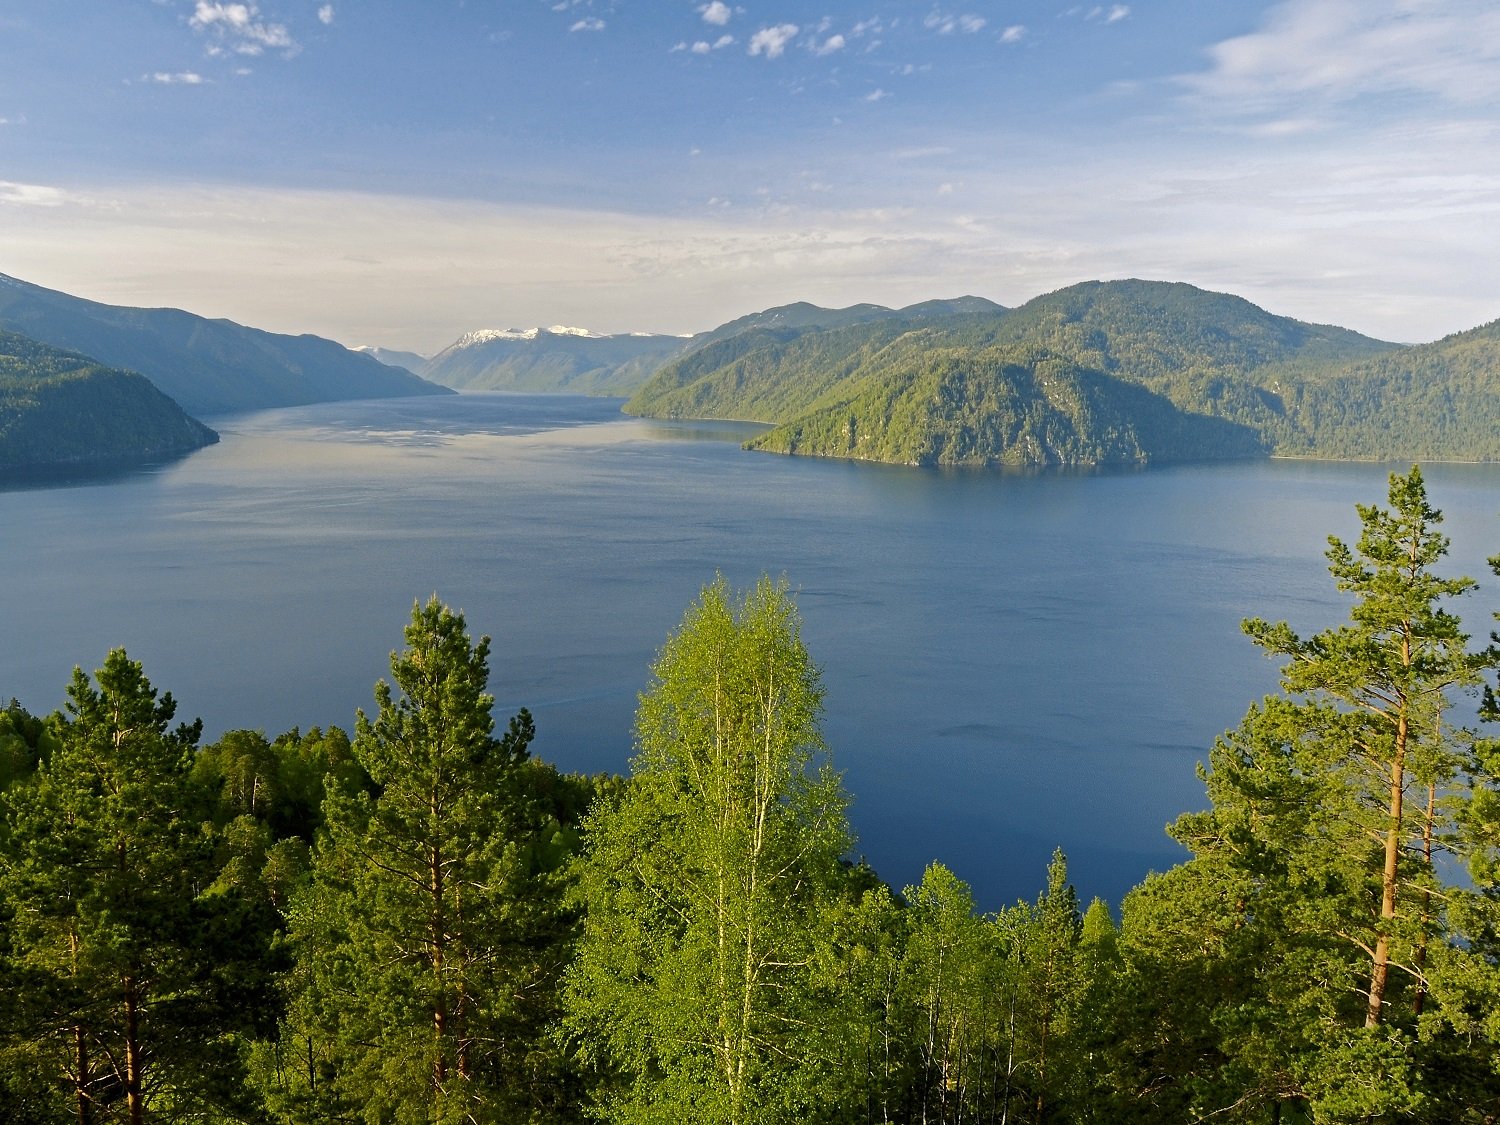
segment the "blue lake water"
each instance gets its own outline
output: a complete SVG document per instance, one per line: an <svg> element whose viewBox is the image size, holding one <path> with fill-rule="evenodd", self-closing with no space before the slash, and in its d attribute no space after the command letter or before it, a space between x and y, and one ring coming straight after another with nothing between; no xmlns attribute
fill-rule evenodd
<svg viewBox="0 0 1500 1125"><path fill-rule="evenodd" d="M466 613L472 632L490 634L498 721L524 704L537 718L536 754L572 771L625 770L634 708L654 653L716 570L738 585L784 573L798 595L807 646L825 671L825 734L851 793L860 852L898 887L939 858L971 883L986 909L1036 895L1052 848L1064 848L1079 891L1115 901L1146 872L1180 858L1162 826L1204 799L1193 769L1219 734L1275 683L1275 667L1239 634L1240 618L1259 614L1309 631L1342 619L1347 607L1323 569L1326 535L1356 536L1355 502L1384 502L1388 466L1260 461L1087 475L942 472L744 453L737 445L753 426L629 420L614 401L556 396L468 395L325 405L212 419L224 441L171 465L96 481L0 489L0 692L41 713L59 706L73 665L95 668L120 644L213 735L238 727L352 726L417 600L434 592ZM1451 568L1484 583L1459 609L1472 632L1484 634L1499 603L1484 558L1500 550L1500 466L1431 466L1428 490L1455 542Z"/></svg>

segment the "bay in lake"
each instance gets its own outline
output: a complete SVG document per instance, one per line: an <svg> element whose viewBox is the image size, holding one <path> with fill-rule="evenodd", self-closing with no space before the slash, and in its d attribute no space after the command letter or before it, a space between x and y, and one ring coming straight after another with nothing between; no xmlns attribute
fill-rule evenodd
<svg viewBox="0 0 1500 1125"><path fill-rule="evenodd" d="M1355 502L1384 502L1388 466L1281 461L1189 466L1090 475L941 472L743 453L737 445L754 427L624 419L616 401L555 396L468 395L325 405L214 419L223 443L171 465L94 481L0 490L0 693L42 713L59 706L73 664L97 668L109 648L121 645L214 736L232 727L351 726L400 640L413 602L434 592L466 613L472 632L490 634L498 722L524 704L538 721L534 753L571 771L625 770L631 751L631 715L656 650L716 570L738 585L784 573L799 596L806 644L826 674L825 734L851 793L860 852L897 887L939 858L970 882L985 909L1038 893L1051 849L1062 846L1081 894L1117 899L1146 872L1181 858L1162 826L1204 799L1193 765L1275 680L1275 667L1239 634L1240 618L1259 614L1309 631L1342 619L1347 609L1323 569L1326 535L1356 536ZM1471 632L1484 634L1498 601L1484 558L1500 549L1500 466L1431 466L1428 486L1455 542L1451 568L1484 582L1460 609Z"/></svg>

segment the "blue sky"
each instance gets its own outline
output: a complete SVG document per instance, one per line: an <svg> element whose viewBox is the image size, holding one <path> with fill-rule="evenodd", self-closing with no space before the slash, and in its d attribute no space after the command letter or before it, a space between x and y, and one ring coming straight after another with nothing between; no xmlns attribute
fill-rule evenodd
<svg viewBox="0 0 1500 1125"><path fill-rule="evenodd" d="M180 307L277 330L433 352L467 329L567 323L604 331L693 331L785 301L901 303L973 292L1010 305L1078 280L1139 275L1237 292L1274 311L1401 340L1426 340L1500 317L1500 8L1490 0L1168 0L1096 5L1025 0L959 3L648 0L6 0L0 7L0 271L103 301Z"/></svg>

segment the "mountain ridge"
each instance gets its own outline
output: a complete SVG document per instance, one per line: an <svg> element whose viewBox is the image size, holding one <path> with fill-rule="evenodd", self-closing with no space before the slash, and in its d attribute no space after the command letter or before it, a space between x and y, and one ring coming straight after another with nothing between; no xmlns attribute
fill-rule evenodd
<svg viewBox="0 0 1500 1125"><path fill-rule="evenodd" d="M207 318L176 308L138 308L103 304L0 274L0 327L50 345L91 357L106 366L139 372L193 416L348 399L451 393L410 373L311 334L292 336L251 328L224 318Z"/></svg>

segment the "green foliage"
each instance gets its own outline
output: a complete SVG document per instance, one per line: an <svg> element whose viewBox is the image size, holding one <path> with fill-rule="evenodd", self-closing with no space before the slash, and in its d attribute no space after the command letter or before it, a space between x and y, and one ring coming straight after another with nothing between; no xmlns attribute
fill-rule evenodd
<svg viewBox="0 0 1500 1125"><path fill-rule="evenodd" d="M1451 800L1461 795L1461 739L1444 723L1452 689L1474 685L1495 654L1469 652L1458 621L1441 603L1472 589L1472 581L1433 574L1447 547L1417 469L1390 478L1390 510L1359 506L1363 532L1354 548L1330 538L1329 566L1339 588L1355 596L1349 623L1303 640L1285 624L1248 620L1244 629L1261 647L1286 658L1282 696L1268 697L1215 746L1205 778L1212 809L1179 818L1171 833L1194 853L1188 865L1149 883L1127 903L1126 946L1143 970L1174 976L1173 1003L1183 1005L1168 1024L1191 1030L1173 1038L1198 1061L1172 1070L1199 1076L1172 1091L1195 1112L1251 1113L1288 1104L1324 1123L1378 1119L1455 1120L1432 1059L1463 1057L1444 1028L1438 971L1469 954L1451 940L1436 856L1462 846Z"/></svg>
<svg viewBox="0 0 1500 1125"><path fill-rule="evenodd" d="M180 455L218 440L214 432L193 419L143 377L132 372L112 369L87 358L44 345L14 333L0 331L0 473L53 468L118 464Z"/></svg>
<svg viewBox="0 0 1500 1125"><path fill-rule="evenodd" d="M170 695L158 696L137 665L116 649L96 674L96 686L77 670L68 691L68 715L54 719L56 744L32 777L5 792L6 845L0 872L0 901L6 916L7 971L22 984L0 1040L0 1074L31 1073L25 1096L38 1099L46 1082L48 1114L99 1122L119 1118L135 1123L152 1114L197 1121L244 1105L234 1034L254 1014L253 991L243 989L239 969L263 955L231 922L240 908L234 893L214 888L213 848L202 827L203 796L190 782L191 757L201 724L170 726L176 707Z"/></svg>
<svg viewBox="0 0 1500 1125"><path fill-rule="evenodd" d="M371 785L325 785L325 831L313 853L313 881L294 897L290 920L298 964L290 982L292 1005L279 1049L260 1064L269 1104L289 1122L327 1113L383 1122L515 1122L546 1118L569 1093L568 1078L540 1034L552 1011L554 984L568 949L571 920L561 905L558 869L571 844L562 825L581 801L549 770L527 760L534 727L526 710L515 716L502 736L495 739L487 683L488 638L471 645L463 618L434 599L414 608L403 651L391 654L394 689L383 681L376 686L377 714L359 717L352 753Z"/></svg>
<svg viewBox="0 0 1500 1125"><path fill-rule="evenodd" d="M662 369L626 404L626 411L646 416L728 418L774 423L779 427L750 444L755 449L903 463L1028 466L1286 455L1376 459L1494 459L1500 456L1500 323L1405 349L1342 329L1275 316L1239 298L1180 284L1120 280L1074 285L1008 310L954 306L931 316L885 309L842 319L763 314L726 324Z"/></svg>
<svg viewBox="0 0 1500 1125"><path fill-rule="evenodd" d="M637 751L630 783L614 800L598 805L589 818L579 894L587 910L582 938L566 984L568 1024L586 1058L620 1073L619 1081L602 1093L600 1112L616 1121L771 1122L804 1117L823 1100L820 1060L825 1003L812 984L822 918L844 883L840 858L850 842L840 781L825 763L818 723L822 694L819 673L800 642L798 619L785 587L764 579L745 596L732 595L722 580L707 588L661 651L637 715Z"/></svg>

